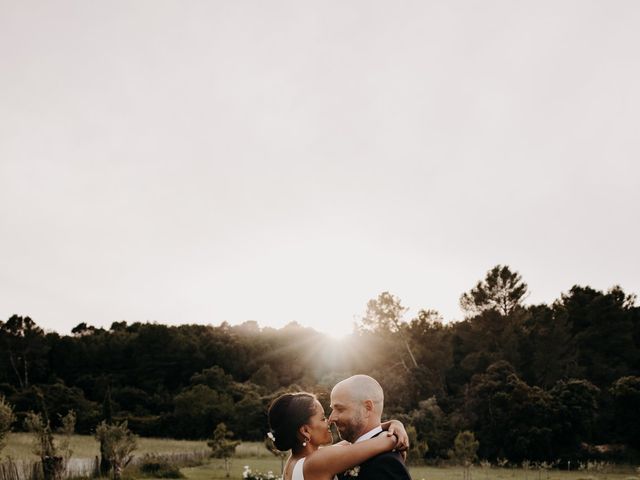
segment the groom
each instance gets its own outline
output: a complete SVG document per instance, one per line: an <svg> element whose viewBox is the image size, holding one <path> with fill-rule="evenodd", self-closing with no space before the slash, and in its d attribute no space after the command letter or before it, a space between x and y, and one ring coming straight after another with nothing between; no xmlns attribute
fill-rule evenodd
<svg viewBox="0 0 640 480"><path fill-rule="evenodd" d="M335 423L342 439L354 443L372 438L382 432L381 421L384 399L383 390L377 381L371 377L364 375L355 375L344 380L335 385L331 393L331 405L332 411L329 418L329 422ZM359 468L350 470L353 474L344 474L340 479L348 479L347 475L353 477L357 476L359 480L412 480L406 468L401 454L395 451L380 454L362 463Z"/></svg>

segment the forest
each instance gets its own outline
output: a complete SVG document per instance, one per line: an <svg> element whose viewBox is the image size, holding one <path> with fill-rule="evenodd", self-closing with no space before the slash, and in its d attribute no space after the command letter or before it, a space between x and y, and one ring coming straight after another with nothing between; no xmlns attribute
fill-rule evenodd
<svg viewBox="0 0 640 480"><path fill-rule="evenodd" d="M262 328L254 320L235 326L224 323L217 326L193 324L176 326L116 321L107 329L80 322L69 336L45 331L24 312L0 322L0 393L14 409L13 431L22 430L28 413L46 411L54 426L72 409L77 413L76 432L92 433L103 419L127 420L131 430L142 436L205 439L221 421L242 440L263 440L267 431L266 410L271 400L284 391L304 390L316 393L329 412L329 392L336 382L354 373L366 373L379 380L385 391L385 417L401 419L412 433L414 446L428 462L446 458L458 432L471 431L479 442L479 458L544 461L600 458L612 461L628 461L640 458L640 311L635 296L614 285L607 292L576 284L551 304L525 305L529 288L516 270L498 264L459 299L466 318L446 324L436 311L424 308L413 318L406 318L407 309L396 295L384 291L365 305L356 330L341 342L293 322L282 329Z"/></svg>

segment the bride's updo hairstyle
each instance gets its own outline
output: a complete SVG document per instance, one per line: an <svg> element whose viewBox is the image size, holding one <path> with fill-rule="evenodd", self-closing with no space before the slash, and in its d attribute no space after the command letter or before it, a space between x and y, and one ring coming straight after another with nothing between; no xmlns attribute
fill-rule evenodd
<svg viewBox="0 0 640 480"><path fill-rule="evenodd" d="M284 394L273 401L269 408L268 415L269 424L274 440L275 447L280 451L295 450L302 445L297 436L299 428L307 423L315 412L315 404L316 398L313 394L302 392L300 393L290 393Z"/></svg>

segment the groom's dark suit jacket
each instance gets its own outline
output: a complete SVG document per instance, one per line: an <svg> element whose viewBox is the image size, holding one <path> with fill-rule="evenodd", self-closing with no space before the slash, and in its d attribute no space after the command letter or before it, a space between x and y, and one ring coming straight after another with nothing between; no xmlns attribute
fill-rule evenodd
<svg viewBox="0 0 640 480"><path fill-rule="evenodd" d="M360 469L356 479L347 477L347 480L412 480L406 467L401 454L397 452L386 452L373 457L360 465Z"/></svg>

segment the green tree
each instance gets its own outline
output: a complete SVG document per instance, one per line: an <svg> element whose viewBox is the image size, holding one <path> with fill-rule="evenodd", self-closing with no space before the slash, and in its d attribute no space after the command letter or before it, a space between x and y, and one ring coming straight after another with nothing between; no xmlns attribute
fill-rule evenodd
<svg viewBox="0 0 640 480"><path fill-rule="evenodd" d="M22 317L17 315L13 315L5 322L0 322L0 337L5 348L9 361L12 370L15 375L21 389L29 388L31 380L31 374L36 366L41 366L40 370L46 370L39 364L44 361L47 350L43 330L29 317Z"/></svg>
<svg viewBox="0 0 640 480"><path fill-rule="evenodd" d="M637 412L640 406L640 377L636 376L628 376L618 379L609 390L614 402L615 414L615 421L619 438L623 441L636 448L640 449L640 437L637 432L640 432L640 417Z"/></svg>
<svg viewBox="0 0 640 480"><path fill-rule="evenodd" d="M265 363L251 376L250 381L255 384L265 388L267 391L271 391L276 390L279 386L278 378L276 374L268 363Z"/></svg>
<svg viewBox="0 0 640 480"><path fill-rule="evenodd" d="M362 320L362 325L366 328L378 332L390 332L397 333L400 337L409 355L413 367L417 368L418 364L405 335L403 330L403 316L408 309L401 304L400 298L386 291L378 295L376 299L369 300L365 314Z"/></svg>
<svg viewBox="0 0 640 480"><path fill-rule="evenodd" d="M49 421L44 419L42 415L30 411L25 418L25 425L26 429L34 434L34 442L33 447L34 453L40 457L45 480L59 480L62 476L64 469L64 458L58 454L54 444L54 438Z"/></svg>
<svg viewBox="0 0 640 480"><path fill-rule="evenodd" d="M554 438L553 445L557 455L567 455L578 450L582 442L591 443L595 423L598 412L598 399L601 390L587 380L570 379L565 381L561 379L550 391L555 406L556 418L553 432Z"/></svg>
<svg viewBox="0 0 640 480"><path fill-rule="evenodd" d="M574 349L579 370L579 376L587 379L601 388L605 388L621 377L635 375L640 364L640 339L636 336L639 320L638 310L634 305L636 299L635 295L628 295L619 287L614 287L605 293L588 287L573 286L568 294L563 294L560 300L553 305L556 310L565 314L573 336Z"/></svg>
<svg viewBox="0 0 640 480"><path fill-rule="evenodd" d="M224 458L226 477L230 477L230 465L231 467L230 458L234 455L236 447L240 444L241 441L233 440L233 432L229 431L224 423L219 423L216 427L211 438L206 444L212 449L211 456L214 458Z"/></svg>
<svg viewBox="0 0 640 480"><path fill-rule="evenodd" d="M410 445L416 445L415 440L419 443L423 443L425 448L417 447L422 458L428 454L434 457L446 458L448 449L453 441L456 432L451 430L449 423L445 414L438 404L435 396L419 402L418 407L410 412L408 416L408 420L409 426L414 428L416 433L416 438L410 441Z"/></svg>
<svg viewBox="0 0 640 480"><path fill-rule="evenodd" d="M7 436L11 429L11 426L15 418L13 411L13 407L6 401L4 396L0 394L0 453L6 444L6 440Z"/></svg>
<svg viewBox="0 0 640 480"><path fill-rule="evenodd" d="M561 308L552 308L546 305L535 305L528 308L520 340L520 367L519 371L528 383L547 388L553 387L555 383L564 378L575 378L579 375L576 358L577 353L565 310Z"/></svg>
<svg viewBox="0 0 640 480"><path fill-rule="evenodd" d="M488 271L483 281L479 281L469 292L463 294L460 299L461 308L469 315L476 315L487 310L495 310L502 315L506 316L510 314L516 309L522 306L522 302L526 296L528 287L523 281L518 272L512 272L508 266L497 265Z"/></svg>
<svg viewBox="0 0 640 480"><path fill-rule="evenodd" d="M104 421L108 424L113 423L113 402L111 393L111 389L110 385L107 385L106 392L103 399L102 408L102 416Z"/></svg>
<svg viewBox="0 0 640 480"><path fill-rule="evenodd" d="M108 425L113 424L113 404L111 394L111 389L110 385L107 385L107 389L104 398L102 408L102 421ZM99 467L100 474L105 477L110 474L112 467L106 451L106 444L103 438L99 443L100 458Z"/></svg>
<svg viewBox="0 0 640 480"><path fill-rule="evenodd" d="M211 367L204 369L199 373L193 374L189 382L193 385L201 384L209 387L217 391L227 391L233 386L233 377L225 372L220 366L215 365Z"/></svg>
<svg viewBox="0 0 640 480"><path fill-rule="evenodd" d="M47 480L60 480L64 473L68 461L71 455L70 442L70 438L74 431L75 427L75 412L71 411L63 417L61 432L63 436L59 444L55 442L52 429L45 408L44 414L29 412L25 418L25 425L28 431L32 432L34 436L34 453L39 456L41 461L44 479Z"/></svg>
<svg viewBox="0 0 640 480"><path fill-rule="evenodd" d="M82 336L91 335L95 333L97 329L93 326L89 325L88 326L86 322L82 322L79 324L71 330L71 333L75 336Z"/></svg>
<svg viewBox="0 0 640 480"><path fill-rule="evenodd" d="M117 480L121 479L123 469L130 463L133 458L133 453L137 447L137 436L129 430L127 422L117 423L111 425L103 421L96 428L95 438L104 446L100 452L107 457L109 462L112 466L112 474L114 479Z"/></svg>
<svg viewBox="0 0 640 480"><path fill-rule="evenodd" d="M59 381L51 384L43 384L31 388L38 392L36 396L42 395L43 399L46 399L46 408L42 402L32 410L36 411L46 412L51 422L51 426L54 431L62 427L61 419L70 411L76 412L76 425L84 434L89 432L99 419L100 413L98 404L86 399L82 390L77 387L70 387ZM24 396L31 395L33 390L25 390Z"/></svg>
<svg viewBox="0 0 640 480"><path fill-rule="evenodd" d="M414 371L416 394L413 400L413 405L431 396L444 397L447 393L446 370L452 366L452 358L451 343L449 338L450 330L444 324L441 316L436 310L419 310L417 317L411 320L406 328L406 334L420 368Z"/></svg>
<svg viewBox="0 0 640 480"><path fill-rule="evenodd" d="M419 437L416 427L412 425L408 425L406 428L409 438L410 446L409 455L409 459L413 460L424 461L425 456L429 449L428 442L424 439Z"/></svg>
<svg viewBox="0 0 640 480"><path fill-rule="evenodd" d="M233 410L233 418L232 428L243 433L243 439L248 440L259 440L263 437L264 421L264 413L266 409L260 396L257 391L257 387L249 382L240 385L243 391L241 392L242 396L240 400L235 402Z"/></svg>
<svg viewBox="0 0 640 480"><path fill-rule="evenodd" d="M471 477L470 472L470 467L477 458L477 452L479 447L479 443L475 438L474 432L469 431L463 431L458 433L454 441L454 447L452 451L452 458L464 467L464 471L463 480L470 480Z"/></svg>
<svg viewBox="0 0 640 480"><path fill-rule="evenodd" d="M76 420L76 415L75 411L71 410L61 420L61 426L58 430L58 434L60 435L58 449L63 456L65 465L67 466L73 452L71 448L71 438L75 432Z"/></svg>
<svg viewBox="0 0 640 480"><path fill-rule="evenodd" d="M176 434L183 438L206 438L209 434L207 425L214 425L231 416L234 409L234 403L232 397L226 393L220 393L205 385L199 384L182 391L174 398L175 407L174 412Z"/></svg>
<svg viewBox="0 0 640 480"><path fill-rule="evenodd" d="M547 392L537 387L531 387L518 377L512 365L502 360L489 366L484 374L473 375L465 406L469 420L481 443L481 457L489 459L496 459L504 456L517 461L528 459L543 461L555 459L553 448L553 430L558 427L554 424L555 416L555 407L552 396Z"/></svg>

